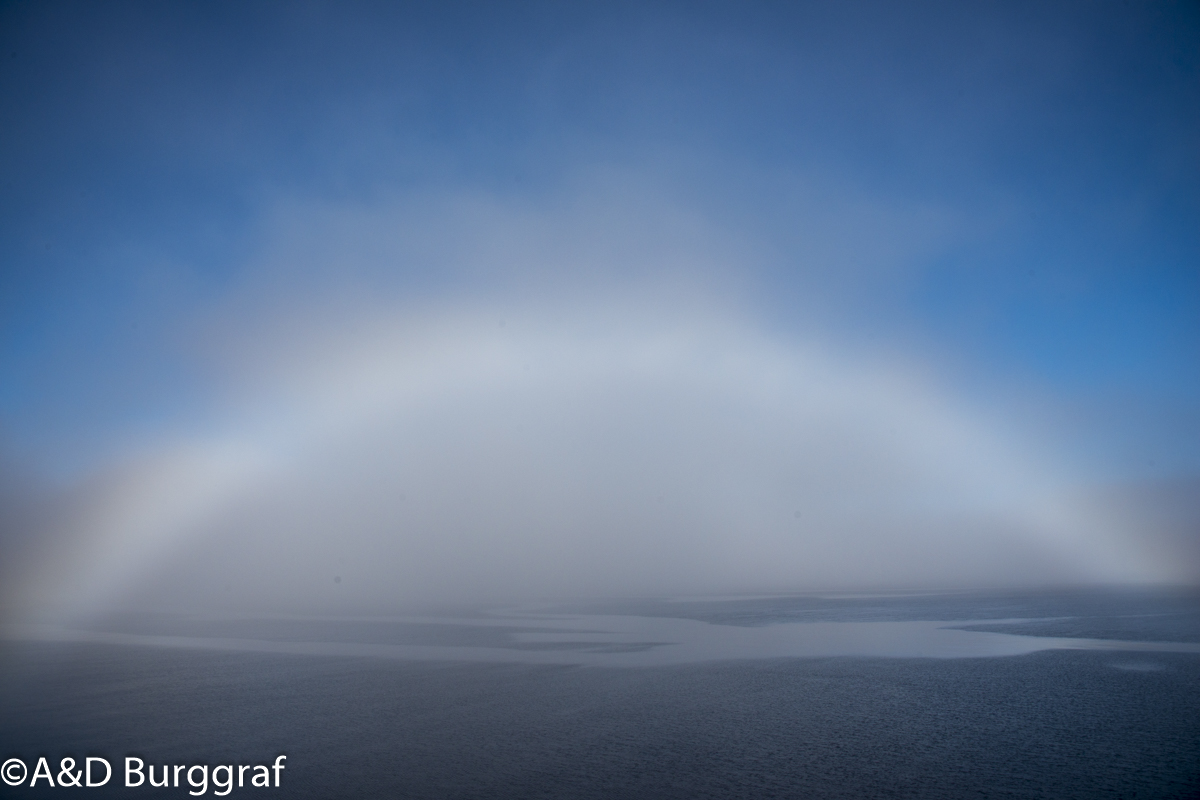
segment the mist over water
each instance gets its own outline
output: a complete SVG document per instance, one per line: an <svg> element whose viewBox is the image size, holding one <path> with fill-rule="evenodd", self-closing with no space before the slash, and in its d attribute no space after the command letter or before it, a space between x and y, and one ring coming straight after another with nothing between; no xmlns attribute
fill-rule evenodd
<svg viewBox="0 0 1200 800"><path fill-rule="evenodd" d="M776 338L720 306L662 314L608 299L580 307L547 300L357 318L367 334L338 336L262 367L273 376L269 392L253 391L205 433L155 442L121 464L62 530L75 556L54 559L30 590L51 606L98 611L121 603L154 607L326 611L388 608L511 597L632 595L809 588L958 586L1171 579L1171 565L1139 553L1118 520L1102 517L1071 492L1071 480L1039 448L941 390L915 368L840 352L832 343Z"/></svg>
<svg viewBox="0 0 1200 800"><path fill-rule="evenodd" d="M124 758L203 773L214 796L219 765L281 764L280 798L662 798L1195 798L1200 784L1200 276L1199 17L1193 4L773 2L81 4L0 4L0 354L0 754L4 796L40 796L46 784L13 777L46 758L57 781L71 781L66 759L109 759L115 779L88 796L186 797L192 785L123 787Z"/></svg>
<svg viewBox="0 0 1200 800"><path fill-rule="evenodd" d="M1194 582L1200 579L1195 522L1191 361L1194 232L1186 224L1193 117L1179 25L1109 8L1084 22L1059 8L1034 15L925 9L901 19L875 8L767 6L685 13L672 7L493 11L292 9L250 14L226 8L227 25L133 9L119 19L12 13L12 70L0 83L27 126L13 131L33 171L11 176L31 197L28 237L10 225L12 337L5 328L0 538L5 616L86 616L124 607L334 613L506 599L802 590ZM1106 53L1145 53L1146 60L1116 67ZM1147 118L1150 135L1127 137L1126 120ZM1148 211L1126 199L1145 195L1174 211ZM1081 135L1106 157L1079 160ZM1114 491L1146 473L1148 491ZM1064 107L1056 91L1091 100Z"/></svg>
<svg viewBox="0 0 1200 800"><path fill-rule="evenodd" d="M381 212L297 214L331 241L300 259L289 237L266 248L241 286L192 323L216 369L208 407L188 423L147 436L94 468L90 485L63 495L46 527L42 561L31 560L8 593L13 606L72 614L122 607L339 612L495 599L862 587L950 587L1187 580L1190 570L1133 517L1083 496L1079 474L1020 424L951 391L924 359L896 348L866 347L815 323L789 333L775 332L738 285L738 267L753 256L733 244L698 248L687 235L697 224L684 213L658 212L663 234L648 241L628 216L589 215L503 211L477 201L430 225L440 233L397 240ZM383 279L389 266L419 258L443 264L447 285L423 301ZM498 262L508 285L468 292L471 281ZM624 266L609 275L587 267L598 257ZM281 279L279 263L288 263L295 285ZM535 289L538 277L555 274L554 285ZM355 278L384 288L366 293Z"/></svg>

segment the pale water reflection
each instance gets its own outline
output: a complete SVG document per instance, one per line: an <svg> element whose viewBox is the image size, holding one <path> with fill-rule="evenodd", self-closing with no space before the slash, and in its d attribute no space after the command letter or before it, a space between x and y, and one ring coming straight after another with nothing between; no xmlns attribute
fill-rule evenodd
<svg viewBox="0 0 1200 800"><path fill-rule="evenodd" d="M1053 649L1200 653L1200 643L1038 636L962 629L975 623L969 620L841 621L786 622L753 626L726 625L671 617L600 614L549 614L513 608L492 610L483 616L334 618L324 617L218 618L156 618L155 624L92 625L87 627L35 624L5 626L2 635L8 640L99 643L133 646L395 659L406 661L444 661L638 667L749 659L848 657L916 658L964 658L1014 656ZM988 623L1015 623L1023 620L992 620Z"/></svg>

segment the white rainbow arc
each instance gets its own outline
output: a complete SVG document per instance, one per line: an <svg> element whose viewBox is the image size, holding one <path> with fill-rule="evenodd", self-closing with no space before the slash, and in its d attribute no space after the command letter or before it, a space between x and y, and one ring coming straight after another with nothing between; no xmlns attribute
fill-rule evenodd
<svg viewBox="0 0 1200 800"><path fill-rule="evenodd" d="M969 576L988 579L972 548L1038 552L1062 566L1061 580L1154 582L1172 579L1170 565L1156 562L1113 520L1101 519L1062 490L1067 481L1045 457L898 366L855 362L818 347L779 343L731 319L621 319L619 326L549 323L533 318L502 328L484 314L397 325L318 362L302 359L248 409L208 439L170 443L140 461L74 527L75 557L56 579L36 581L41 599L80 612L107 608L159 574L189 574L177 562L182 552L230 541L253 559L273 545L289 551L299 583L336 552L362 574L362 597L386 598L388 583L376 562L393 561L417 592L473 580L501 592L533 580L535 589L652 590L657 568L665 591L748 585L756 576L773 585L808 585L825 573L833 584L897 582L953 582L960 561ZM639 486L657 481L691 504L663 512ZM339 467L359 458L367 471L349 500L339 494ZM290 603L307 596L284 576L260 590ZM270 530L272 515L289 518L289 502L312 510L311 518ZM560 576L539 586L538 554L551 551ZM457 484L475 486L477 509L464 510L451 501ZM402 505L388 488L403 483L429 501ZM802 530L789 513L799 496L806 504ZM998 583L1020 576L1007 566L993 576ZM921 558L937 561L946 552L946 564L922 571ZM936 529L938 521L962 520L960 530ZM219 560L205 555L196 571L211 570ZM995 529L970 530L982 520Z"/></svg>

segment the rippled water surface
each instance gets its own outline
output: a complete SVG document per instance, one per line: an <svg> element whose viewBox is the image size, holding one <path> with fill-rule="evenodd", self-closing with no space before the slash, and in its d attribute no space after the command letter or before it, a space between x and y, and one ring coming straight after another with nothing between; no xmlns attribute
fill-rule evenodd
<svg viewBox="0 0 1200 800"><path fill-rule="evenodd" d="M115 764L131 753L157 764L258 764L288 754L280 797L933 797L1193 797L1200 793L1200 605L1189 592L1093 592L699 598L494 608L410 616L364 615L348 618L127 615L75 626L8 626L0 666L0 744L6 757L103 755ZM88 796L187 795L186 788L111 790L87 789ZM12 797L47 792L21 787Z"/></svg>

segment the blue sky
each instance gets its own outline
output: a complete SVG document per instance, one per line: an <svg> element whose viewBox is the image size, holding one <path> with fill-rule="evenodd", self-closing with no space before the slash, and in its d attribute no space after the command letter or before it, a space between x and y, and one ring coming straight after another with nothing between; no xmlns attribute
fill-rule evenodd
<svg viewBox="0 0 1200 800"><path fill-rule="evenodd" d="M100 469L126 445L219 426L248 372L272 375L281 353L243 357L261 341L289 335L288 315L311 318L314 340L366 313L364 298L388 298L398 309L529 298L560 307L600 292L641 294L666 309L680 286L730 298L756 329L789 340L817 339L876 362L909 365L943 390L1048 443L1084 483L1193 479L1200 469L1200 19L1194 3L400 3L6 4L0 12L3 179L0 249L0 439L8 472L71 481ZM530 251L552 254L532 268Z"/></svg>
<svg viewBox="0 0 1200 800"><path fill-rule="evenodd" d="M256 244L267 199L281 195L360 202L414 188L462 185L514 196L551 191L582 166L607 165L656 173L675 191L785 251L774 263L748 266L768 314L787 327L794 294L807 291L786 255L798 184L882 204L946 209L966 231L906 257L900 277L859 274L837 289L835 325L918 339L972 381L1030 384L1093 422L1085 436L1116 436L1180 469L1196 468L1200 300L1198 234L1200 87L1196 11L1186 3L1073 5L663 4L135 5L9 4L4 11L4 146L2 414L8 444L27 456L65 431L81 442L144 415L171 414L204 380L159 334L176 316L229 290ZM165 296L154 285L163 261L180 273ZM410 274L391 277L424 288L456 278Z"/></svg>

